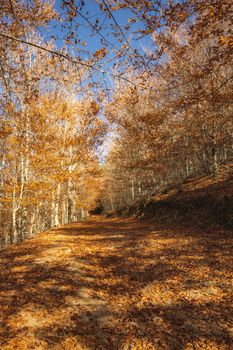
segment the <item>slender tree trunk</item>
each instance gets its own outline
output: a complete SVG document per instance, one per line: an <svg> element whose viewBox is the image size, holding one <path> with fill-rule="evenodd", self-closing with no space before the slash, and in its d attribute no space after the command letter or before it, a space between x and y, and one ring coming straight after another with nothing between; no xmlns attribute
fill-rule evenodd
<svg viewBox="0 0 233 350"><path fill-rule="evenodd" d="M131 182L131 192L132 202L134 202L135 198L135 192L134 183L134 179L132 179Z"/></svg>
<svg viewBox="0 0 233 350"><path fill-rule="evenodd" d="M36 212L37 211L33 210L30 220L29 235L30 239L33 235L34 231L34 227L36 216Z"/></svg>
<svg viewBox="0 0 233 350"><path fill-rule="evenodd" d="M59 226L59 210L60 194L60 184L57 185L56 198L55 202L54 215L54 224L55 226Z"/></svg>
<svg viewBox="0 0 233 350"><path fill-rule="evenodd" d="M73 204L72 197L72 193L71 182L69 178L67 186L67 199L68 215L68 222L71 222L72 218Z"/></svg>
<svg viewBox="0 0 233 350"><path fill-rule="evenodd" d="M55 218L54 220L55 216L55 193L53 190L52 194L51 207L51 227L53 227L55 223Z"/></svg>
<svg viewBox="0 0 233 350"><path fill-rule="evenodd" d="M17 211L16 194L15 186L14 184L13 190L12 207L12 242L15 243L17 242L18 235L17 226L17 215L16 217Z"/></svg>
<svg viewBox="0 0 233 350"><path fill-rule="evenodd" d="M62 203L62 222L63 226L65 224L67 224L68 220L68 199L67 197L69 196L65 195L67 196L64 196Z"/></svg>

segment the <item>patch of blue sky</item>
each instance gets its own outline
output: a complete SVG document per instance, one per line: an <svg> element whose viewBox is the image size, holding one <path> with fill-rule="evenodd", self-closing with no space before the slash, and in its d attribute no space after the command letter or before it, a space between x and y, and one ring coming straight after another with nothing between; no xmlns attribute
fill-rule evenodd
<svg viewBox="0 0 233 350"><path fill-rule="evenodd" d="M124 37L119 33L117 38L121 37L122 41L121 44L115 37L111 24L114 25L113 19L107 18L107 14L100 10L99 5L95 0L87 0L84 7L80 11L92 23L93 27L97 18L100 29L101 36L91 28L89 24L77 13L77 15L70 24L63 27L63 23L55 20L51 21L47 29L41 28L41 33L45 40L50 40L53 36L56 48L61 50L64 46L64 39L68 36L70 32L74 31L74 38L78 41L77 45L70 46L69 50L71 50L73 57L81 57L82 60L86 60L102 47L106 45L103 44L103 36L111 45L107 45L108 53L107 60L105 60L103 70L111 70L112 66L112 61L116 53L125 42ZM150 36L146 36L143 38L138 40L137 36L134 32L143 28L143 22L138 22L131 25L131 30L125 34L132 48L137 49L140 54L143 54L145 49L150 48L152 42ZM128 23L128 19L134 17L133 13L128 9L121 9L113 13L116 20L123 32L126 33L124 28ZM61 8L61 0L56 0L55 5L55 9L60 16L61 20L65 20L65 10ZM77 3L78 9L79 11L80 9Z"/></svg>

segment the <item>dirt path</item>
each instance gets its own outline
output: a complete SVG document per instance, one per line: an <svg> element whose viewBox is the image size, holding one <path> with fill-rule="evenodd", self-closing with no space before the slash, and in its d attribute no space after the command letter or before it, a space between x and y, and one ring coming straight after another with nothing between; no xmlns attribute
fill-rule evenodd
<svg viewBox="0 0 233 350"><path fill-rule="evenodd" d="M1 272L0 277L0 349L24 350L29 349L80 349L84 350L97 349L111 350L162 349L176 350L201 349L233 349L233 312L232 308L233 292L232 275L233 236L226 232L199 232L195 230L154 226L123 219L107 219L96 217L82 223L77 223L41 234L33 239L10 247L0 253Z"/></svg>

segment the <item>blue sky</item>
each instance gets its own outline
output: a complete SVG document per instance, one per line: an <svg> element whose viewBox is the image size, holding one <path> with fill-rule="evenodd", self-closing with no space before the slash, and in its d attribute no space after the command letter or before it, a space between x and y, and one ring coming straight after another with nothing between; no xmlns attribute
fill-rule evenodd
<svg viewBox="0 0 233 350"><path fill-rule="evenodd" d="M81 41L77 44L69 45L72 55L77 57L80 56L82 60L85 60L92 56L95 51L100 49L104 46L101 42L101 37L91 29L87 22L78 14L77 15L72 22L70 28L66 27L62 27L62 23L53 20L49 25L49 31L42 30L42 34L48 39L54 35L56 38L55 43L58 50L64 46L64 37L67 37L70 31L74 31L74 39ZM121 45L126 41L122 36L122 43L119 43L117 39L114 36L111 26L114 22L111 18L107 18L105 13L100 10L99 5L95 0L85 0L85 7L80 10L80 5L81 1L77 0L74 3L85 17L86 15L90 22L94 25L97 17L101 25L101 34L114 46L119 49ZM142 27L142 23L136 23L132 25L132 28L129 33L125 33L124 26L128 24L128 18L133 17L131 11L127 9L122 9L124 10L115 11L114 16L125 35L130 42L132 47L137 49L141 53L143 53L143 47L149 47L151 44L151 40L149 36L147 36L143 39L135 40L137 38L133 35L133 31ZM111 72L116 54L116 51L109 46L107 47L108 55L103 60L102 70ZM55 8L58 14L60 14L62 18L65 18L65 10L61 8L61 0L56 0L55 4ZM82 52L78 52L78 48L81 48ZM74 27L79 24L78 28Z"/></svg>
<svg viewBox="0 0 233 350"><path fill-rule="evenodd" d="M74 21L74 24L78 22L80 26L76 32L82 40L87 41L87 48L92 52L100 48L101 44L100 40L101 38L96 34L92 37L90 37L91 31L88 24L78 14ZM98 5L95 0L86 0L85 7L81 11L84 16L88 12L87 16L91 23L94 25L96 19L98 18L100 24L104 22L105 26L114 22L112 19L105 18L105 14L101 11ZM114 16L124 32L124 26L128 24L128 18L133 16L132 12L127 9L123 9L114 12ZM107 38L106 39L119 48L120 45L114 37L111 32L111 28L107 28L103 27L101 31L102 35ZM61 0L56 0L55 7L58 13L65 10L61 10ZM142 23L135 23L133 26L133 31L142 27ZM57 27L56 32L57 34L61 34L61 29ZM148 37L141 42L145 43L149 43ZM141 43L138 42L136 46L140 49ZM75 1L75 5L78 5L79 1ZM128 34L128 39L130 39L129 36Z"/></svg>

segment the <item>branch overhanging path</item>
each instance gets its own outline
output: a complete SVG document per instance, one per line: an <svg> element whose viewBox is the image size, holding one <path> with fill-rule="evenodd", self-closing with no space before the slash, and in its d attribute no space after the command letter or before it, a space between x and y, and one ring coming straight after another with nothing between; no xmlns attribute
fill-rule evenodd
<svg viewBox="0 0 233 350"><path fill-rule="evenodd" d="M74 58L64 53L46 48L46 47L41 46L23 39L19 39L9 35L0 32L0 37L2 37L6 39L16 41L20 43L34 47L38 49L49 53L55 56L60 57L69 61L73 63L93 70L105 76L107 75L118 79L126 82L134 86L135 87L140 86L127 78L123 77L120 75L108 72L100 69L83 61L78 61ZM198 97L196 100L204 99L206 98L213 93L217 92L220 89L224 86L230 81L231 81L233 77L231 75L229 78L225 79L223 83L215 89L209 94L206 94ZM150 87L145 87L144 85L143 89L149 90L153 91L154 89ZM177 88L179 86L175 86L175 87L168 88L167 90L172 90Z"/></svg>
<svg viewBox="0 0 233 350"><path fill-rule="evenodd" d="M6 39L19 42L20 43L34 47L38 49L49 53L55 56L57 56L67 60L73 63L93 70L104 75L108 75L112 77L126 82L134 86L138 86L136 84L130 80L120 75L108 72L95 67L94 65L91 65L83 61L78 61L74 58L64 53L47 48L28 41L23 39L19 39L9 35L0 32L0 36Z"/></svg>

